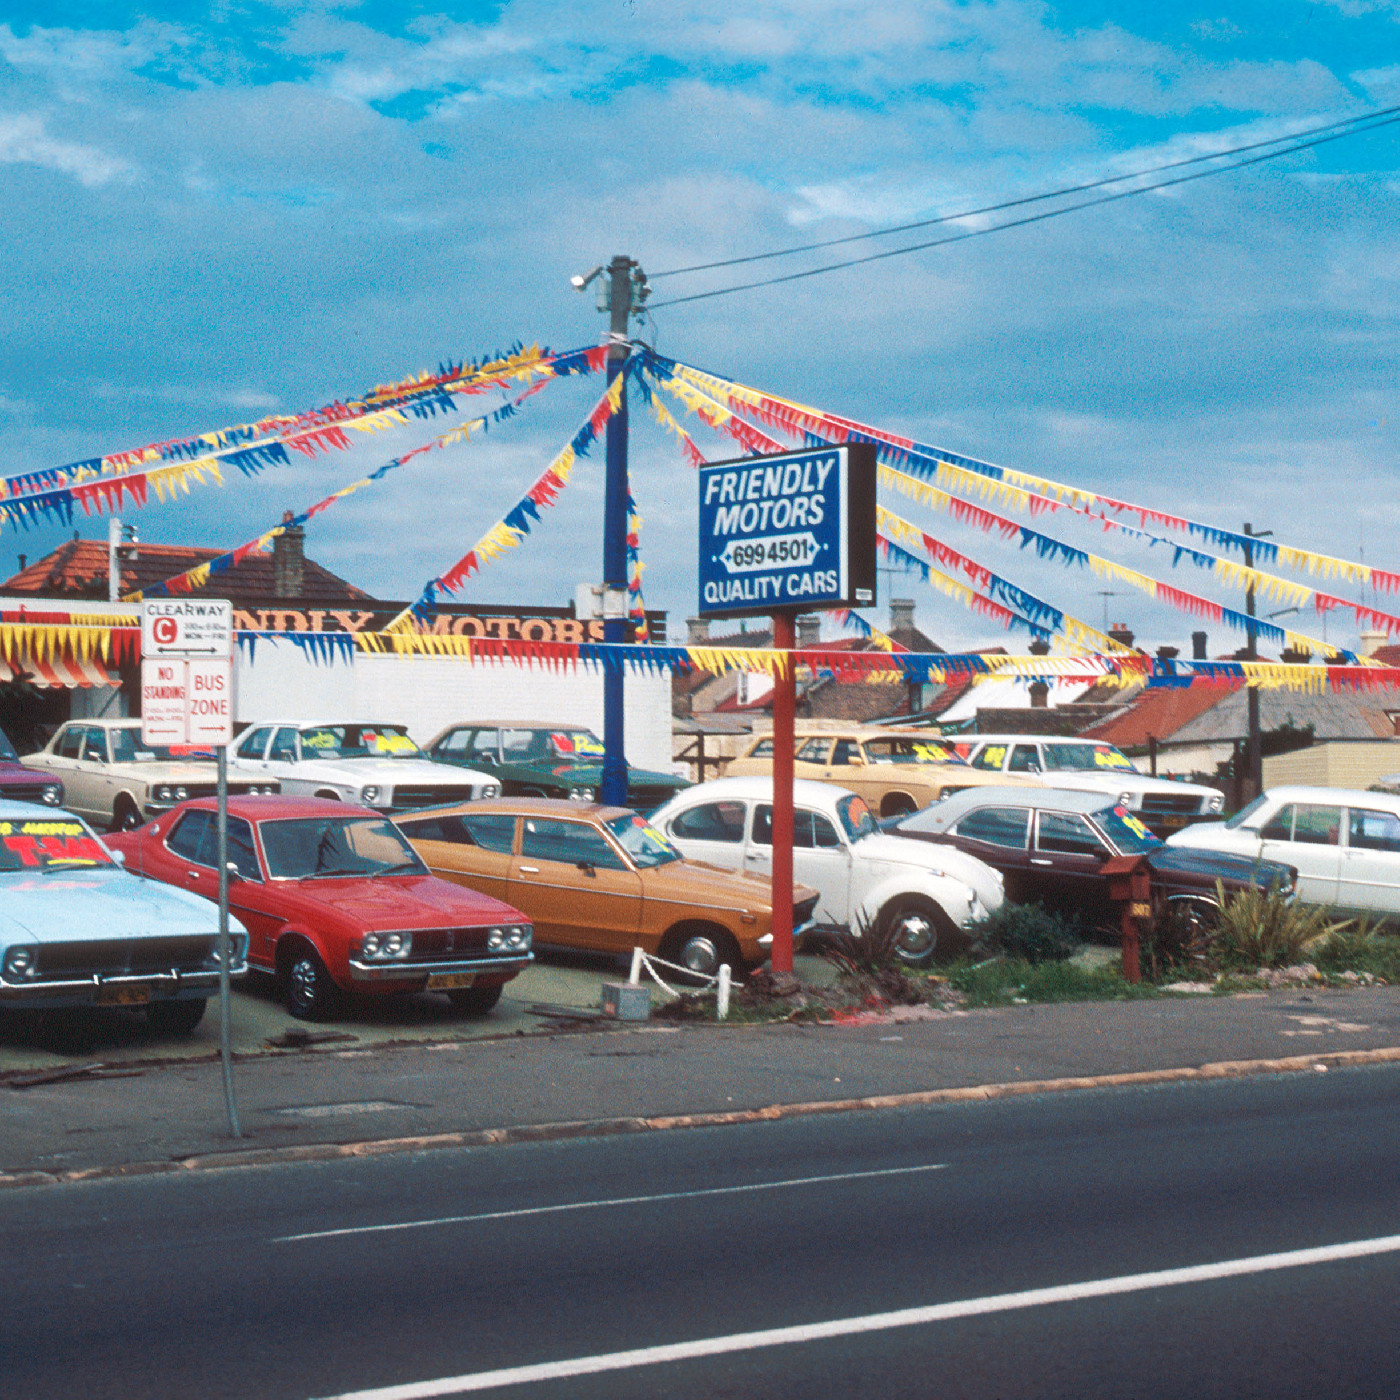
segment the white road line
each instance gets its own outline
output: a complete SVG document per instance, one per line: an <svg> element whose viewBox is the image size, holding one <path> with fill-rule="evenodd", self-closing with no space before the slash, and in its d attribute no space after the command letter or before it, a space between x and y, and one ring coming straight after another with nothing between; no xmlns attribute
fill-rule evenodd
<svg viewBox="0 0 1400 1400"><path fill-rule="evenodd" d="M343 1393L326 1400L430 1400L496 1388L655 1365L789 1344L809 1342L1046 1305L1400 1252L1400 1234L1366 1240L992 1296L817 1323L726 1336Z"/></svg>
<svg viewBox="0 0 1400 1400"><path fill-rule="evenodd" d="M928 1164L911 1167L833 1174L735 1186L577 1202L529 1208L309 1232L273 1238L272 1243L286 1243L477 1222L519 1218L556 1213L703 1198L936 1171L945 1169L948 1164Z"/></svg>

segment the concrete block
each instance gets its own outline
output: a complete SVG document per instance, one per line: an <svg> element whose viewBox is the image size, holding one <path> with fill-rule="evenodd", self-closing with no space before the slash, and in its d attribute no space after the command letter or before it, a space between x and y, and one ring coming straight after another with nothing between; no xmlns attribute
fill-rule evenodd
<svg viewBox="0 0 1400 1400"><path fill-rule="evenodd" d="M651 995L650 986L626 983L604 982L601 991L601 1009L604 1015L627 1021L646 1021L650 1016Z"/></svg>

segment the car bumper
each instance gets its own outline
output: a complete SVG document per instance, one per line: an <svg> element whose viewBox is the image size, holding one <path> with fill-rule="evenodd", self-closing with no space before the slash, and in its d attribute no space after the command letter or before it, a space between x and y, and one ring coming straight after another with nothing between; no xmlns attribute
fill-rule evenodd
<svg viewBox="0 0 1400 1400"><path fill-rule="evenodd" d="M173 969L165 973L117 974L15 982L0 980L0 1006L43 1009L52 1007L140 1005L169 1000L206 999L218 992L220 975L217 969L185 972ZM230 969L230 977L238 977L246 973L246 963L237 963Z"/></svg>
<svg viewBox="0 0 1400 1400"><path fill-rule="evenodd" d="M406 986L413 984L423 985L430 977L472 974L499 974L504 972L513 977L534 961L534 954L496 958L446 959L440 961L390 964L351 959L349 965L351 981L365 983L381 983L390 982Z"/></svg>

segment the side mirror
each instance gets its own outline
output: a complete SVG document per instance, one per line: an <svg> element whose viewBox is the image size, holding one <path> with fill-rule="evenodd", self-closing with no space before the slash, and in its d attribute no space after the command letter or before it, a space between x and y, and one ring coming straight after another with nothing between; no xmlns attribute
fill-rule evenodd
<svg viewBox="0 0 1400 1400"><path fill-rule="evenodd" d="M226 864L227 882L231 885L241 882L244 878L241 873L235 862L229 860Z"/></svg>
<svg viewBox="0 0 1400 1400"><path fill-rule="evenodd" d="M592 861L584 859L577 862L577 867L586 874L591 877L596 876L596 866Z"/></svg>

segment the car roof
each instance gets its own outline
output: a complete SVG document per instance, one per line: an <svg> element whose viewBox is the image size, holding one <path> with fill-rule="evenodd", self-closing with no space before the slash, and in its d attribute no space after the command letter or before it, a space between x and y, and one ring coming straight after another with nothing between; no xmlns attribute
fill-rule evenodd
<svg viewBox="0 0 1400 1400"><path fill-rule="evenodd" d="M472 719L453 722L443 727L441 732L466 728L507 728L541 730L573 730L584 729L592 732L593 726L582 722L506 719Z"/></svg>
<svg viewBox="0 0 1400 1400"><path fill-rule="evenodd" d="M1267 788L1263 795L1270 800L1286 800L1305 803L1332 802L1352 805L1385 806L1400 811L1400 795L1377 791L1297 784L1290 784Z"/></svg>
<svg viewBox="0 0 1400 1400"><path fill-rule="evenodd" d="M527 797L503 797L453 803L395 813L395 819L407 821L426 816L495 812L540 817L577 817L581 815L602 820L635 814L631 808L559 799Z"/></svg>
<svg viewBox="0 0 1400 1400"><path fill-rule="evenodd" d="M1013 733L1011 734L980 734L956 736L958 741L981 743L991 742L1004 743L1025 743L1048 742L1112 748L1116 746L1106 740L1085 738L1081 736L1067 736L1051 734L1035 734Z"/></svg>
<svg viewBox="0 0 1400 1400"><path fill-rule="evenodd" d="M265 820L340 815L369 816L380 816L384 814L358 804L342 802L331 799L285 795L240 795L230 794L227 799L228 812L254 822ZM188 808L215 810L218 802L212 797L200 797L178 805L174 810L179 811Z"/></svg>
<svg viewBox="0 0 1400 1400"><path fill-rule="evenodd" d="M944 830L969 811L986 806L1016 806L1029 809L1093 813L1115 805L1115 801L1103 792L1047 787L1024 787L1004 785L989 785L964 789L947 797L914 815L918 816L920 830Z"/></svg>
<svg viewBox="0 0 1400 1400"><path fill-rule="evenodd" d="M773 778L763 775L737 775L732 777L722 777L685 788L664 805L668 806L674 801L684 800L685 805L693 805L696 798L713 800L728 797L733 799L772 798ZM807 779L793 779L794 799L813 805L826 805L840 797L851 795L849 790L833 784Z"/></svg>
<svg viewBox="0 0 1400 1400"><path fill-rule="evenodd" d="M963 736L946 736L936 729L913 726L900 727L862 724L857 722L836 720L828 722L803 721L794 736L798 740L825 737L870 738L886 736L911 737L950 743ZM761 730L751 735L755 739L771 739L774 733L770 730Z"/></svg>
<svg viewBox="0 0 1400 1400"><path fill-rule="evenodd" d="M375 728L387 727L408 728L405 722L398 720L347 719L348 718L297 719L286 718L274 719L259 719L247 723L243 733L259 728L278 727L309 728L335 725L360 728L370 727Z"/></svg>

